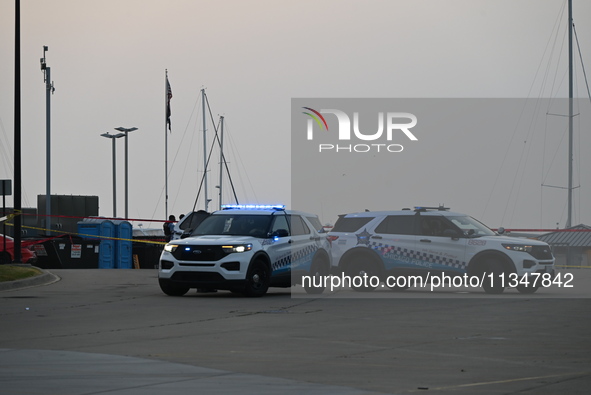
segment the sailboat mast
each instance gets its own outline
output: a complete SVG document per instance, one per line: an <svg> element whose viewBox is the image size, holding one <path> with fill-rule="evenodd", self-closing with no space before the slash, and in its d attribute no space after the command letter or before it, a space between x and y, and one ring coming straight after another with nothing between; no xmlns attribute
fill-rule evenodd
<svg viewBox="0 0 591 395"><path fill-rule="evenodd" d="M205 210L207 213L209 201L208 196L207 170L207 150L206 127L206 118L205 89L202 89L202 100L203 122L203 146L204 174L203 178L204 184L204 190Z"/></svg>
<svg viewBox="0 0 591 395"><path fill-rule="evenodd" d="M573 190L573 40L573 30L572 7L572 0L568 0L568 20L569 52L569 142L568 165L568 214L565 228L568 228L572 226L572 212Z"/></svg>
<svg viewBox="0 0 591 395"><path fill-rule="evenodd" d="M224 116L220 116L220 158L219 181L219 210L221 210L222 206L222 193L223 173L223 167L224 161L223 148L224 126Z"/></svg>

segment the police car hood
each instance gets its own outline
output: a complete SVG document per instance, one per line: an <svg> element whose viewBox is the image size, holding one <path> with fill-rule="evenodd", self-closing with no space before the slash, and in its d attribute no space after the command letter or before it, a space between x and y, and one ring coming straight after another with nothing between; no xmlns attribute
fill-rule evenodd
<svg viewBox="0 0 591 395"><path fill-rule="evenodd" d="M175 244L184 244L191 245L196 243L208 245L215 245L236 244L251 243L258 239L250 236L221 235L204 235L202 236L194 236L179 240L175 240Z"/></svg>
<svg viewBox="0 0 591 395"><path fill-rule="evenodd" d="M537 245L542 246L547 245L547 243L537 240L525 238L515 237L504 236L500 235L501 236L485 236L474 238L476 240L494 241L495 242L511 244L522 244L535 246Z"/></svg>

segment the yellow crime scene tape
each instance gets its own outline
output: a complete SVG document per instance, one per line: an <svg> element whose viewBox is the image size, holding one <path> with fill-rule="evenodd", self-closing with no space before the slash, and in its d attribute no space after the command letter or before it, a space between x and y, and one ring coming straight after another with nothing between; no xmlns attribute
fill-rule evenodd
<svg viewBox="0 0 591 395"><path fill-rule="evenodd" d="M85 234L74 232L70 232L59 230L53 230L44 228L28 226L21 226L22 228L36 230L53 232L58 233L70 235L100 239L116 240L129 241L140 243L152 244L161 245L165 245L168 243L158 241L135 239L116 238L112 237L96 235L89 234ZM555 265L555 267L560 268L572 268L587 269L591 269L591 266L559 265ZM14 213L0 218L0 223L10 220L19 214ZM6 222L6 226L14 226L14 224Z"/></svg>
<svg viewBox="0 0 591 395"><path fill-rule="evenodd" d="M168 243L164 242L148 240L132 239L118 238L106 236L88 234L84 234L75 232L70 232L59 230L54 230L37 227L27 226L20 226L26 229L38 230L47 232L51 232L63 234L70 235L100 239L116 240L129 241L150 244L165 245ZM14 224L10 223L6 223L7 226L14 226ZM13 217L17 214L14 214Z"/></svg>
<svg viewBox="0 0 591 395"><path fill-rule="evenodd" d="M3 217L0 217L0 223L2 223L11 219L15 217L18 214L10 214ZM6 224L9 225L10 227L10 224Z"/></svg>

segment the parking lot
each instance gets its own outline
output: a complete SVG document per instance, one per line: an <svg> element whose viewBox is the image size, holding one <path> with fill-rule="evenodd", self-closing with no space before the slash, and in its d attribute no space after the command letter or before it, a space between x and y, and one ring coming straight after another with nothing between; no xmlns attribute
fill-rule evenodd
<svg viewBox="0 0 591 395"><path fill-rule="evenodd" d="M156 270L88 270L52 270L61 280L49 285L0 292L1 335L0 340L0 393L45 393L80 394L109 392L118 394L177 393L283 393L354 394L377 393L400 394L423 393L446 394L587 394L591 384L591 315L591 300L583 288L570 295L553 288L541 289L534 295L523 295L511 290L502 295L444 289L436 293L425 290L398 292L381 290L374 294L339 293L312 298L291 294L291 289L272 289L262 298L247 298L227 292L190 293L183 297L167 297L159 290ZM579 271L576 285L587 284L587 271Z"/></svg>

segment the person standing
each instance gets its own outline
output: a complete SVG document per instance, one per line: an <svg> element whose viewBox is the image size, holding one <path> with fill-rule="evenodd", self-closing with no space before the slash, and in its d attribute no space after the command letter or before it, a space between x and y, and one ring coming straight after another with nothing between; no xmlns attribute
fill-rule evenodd
<svg viewBox="0 0 591 395"><path fill-rule="evenodd" d="M176 220L175 216L173 215L169 215L168 221L167 221L163 224L163 228L165 237L165 241L168 242L171 240L172 236L174 233L174 228Z"/></svg>

